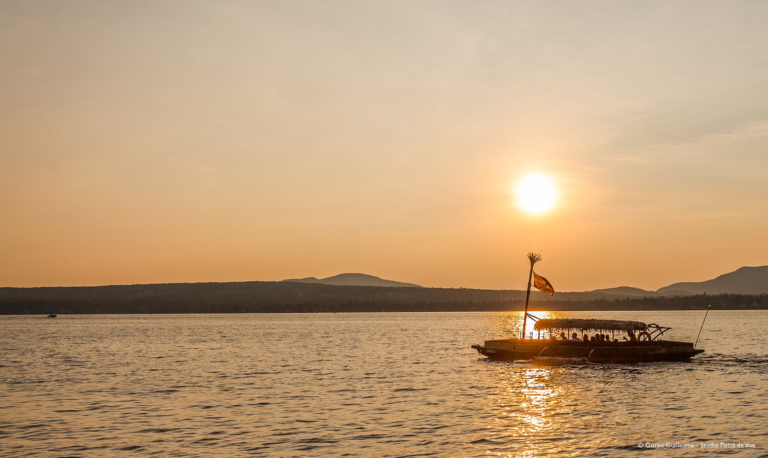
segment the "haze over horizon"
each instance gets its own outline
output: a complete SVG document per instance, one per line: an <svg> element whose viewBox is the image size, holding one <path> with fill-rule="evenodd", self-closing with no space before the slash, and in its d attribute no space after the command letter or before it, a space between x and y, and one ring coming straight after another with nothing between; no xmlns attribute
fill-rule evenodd
<svg viewBox="0 0 768 458"><path fill-rule="evenodd" d="M528 271L527 251L544 255L536 270L561 291L584 291L622 286L654 290L676 282L708 280L744 266L767 266L768 184L763 172L768 169L768 2L543 2L226 2L85 2L2 2L0 11L0 286L52 286L262 280L331 276L343 272L359 272L430 287L524 289ZM514 185L533 172L550 176L558 191L555 205L544 214L526 214L515 204Z"/></svg>

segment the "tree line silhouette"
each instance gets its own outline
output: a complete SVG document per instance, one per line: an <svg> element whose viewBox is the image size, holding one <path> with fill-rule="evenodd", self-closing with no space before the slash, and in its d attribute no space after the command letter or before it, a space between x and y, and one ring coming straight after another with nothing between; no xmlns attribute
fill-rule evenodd
<svg viewBox="0 0 768 458"><path fill-rule="evenodd" d="M46 314L51 312L73 314L219 313L417 312L446 311L511 311L523 309L525 292L513 290L491 290L430 288L339 286L285 282L239 282L235 283L206 283L139 285L89 287L0 288L0 314ZM559 293L553 297L533 293L531 310L675 310L702 309L709 305L714 309L768 309L768 295L753 296L733 294L630 298L619 298L593 293Z"/></svg>

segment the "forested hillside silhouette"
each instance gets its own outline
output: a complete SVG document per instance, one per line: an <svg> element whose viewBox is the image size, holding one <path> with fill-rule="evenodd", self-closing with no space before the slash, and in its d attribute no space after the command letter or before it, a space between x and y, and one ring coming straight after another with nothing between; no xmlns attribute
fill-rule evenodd
<svg viewBox="0 0 768 458"><path fill-rule="evenodd" d="M489 311L522 310L525 292L512 290L484 290L470 289L339 286L285 282L239 282L225 283L163 284L87 287L0 288L0 314L46 314L51 312L77 314L136 313L276 313L299 312L381 312L434 311ZM732 294L665 297L620 298L592 293L558 293L552 299L542 293L531 294L533 310L662 310L701 309L711 304L714 309L768 309L768 295L749 296Z"/></svg>

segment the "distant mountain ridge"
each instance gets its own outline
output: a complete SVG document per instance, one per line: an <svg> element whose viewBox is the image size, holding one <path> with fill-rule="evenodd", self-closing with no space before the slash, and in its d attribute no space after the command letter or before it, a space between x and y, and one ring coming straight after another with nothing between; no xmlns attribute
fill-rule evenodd
<svg viewBox="0 0 768 458"><path fill-rule="evenodd" d="M757 267L743 267L710 280L699 282L680 282L652 291L634 287L624 286L580 292L559 293L559 296L568 295L569 299L583 296L583 300L592 300L597 297L614 298L649 298L665 296L669 297L702 294L732 294L755 295L768 294L768 265ZM322 279L311 277L300 279L288 279L282 281L289 282L323 284L339 286L377 286L400 287L422 287L415 284L386 280L375 276L358 273L346 273Z"/></svg>
<svg viewBox="0 0 768 458"><path fill-rule="evenodd" d="M421 286L414 284L382 279L378 277L370 275L358 273L345 273L322 279L318 279L314 277L310 277L299 279L287 279L282 282L308 283L334 285L337 286L372 286L395 287L416 287L421 288Z"/></svg>
<svg viewBox="0 0 768 458"><path fill-rule="evenodd" d="M614 295L624 297L654 297L658 295L655 291L649 291L634 287L624 286L620 287L594 290L592 291L588 291L588 293L611 295Z"/></svg>
<svg viewBox="0 0 768 458"><path fill-rule="evenodd" d="M738 294L753 295L768 294L768 266L760 266L758 267L742 267L733 272L722 275L710 280L699 282L687 282L675 283L666 287L660 288L657 293L663 295L679 295L682 293L693 294Z"/></svg>
<svg viewBox="0 0 768 458"><path fill-rule="evenodd" d="M721 275L714 279L698 282L680 282L652 291L626 286L589 291L579 294L595 294L625 298L656 297L670 297L703 294L715 295L720 294L731 294L754 295L768 294L768 266L761 266L757 267L742 267L733 272Z"/></svg>
<svg viewBox="0 0 768 458"><path fill-rule="evenodd" d="M0 287L0 315L46 315L52 312L61 314L140 313L208 313L410 312L447 311L521 311L526 301L526 290L487 290L460 288L423 288L413 284L386 280L365 274L344 274L323 279L311 278L274 282L189 283L80 287L48 287L26 288ZM657 291L649 291L625 286L588 292L559 292L552 296L535 290L530 297L532 310L701 310L708 305L721 310L768 310L768 266L743 268L708 281L672 284Z"/></svg>

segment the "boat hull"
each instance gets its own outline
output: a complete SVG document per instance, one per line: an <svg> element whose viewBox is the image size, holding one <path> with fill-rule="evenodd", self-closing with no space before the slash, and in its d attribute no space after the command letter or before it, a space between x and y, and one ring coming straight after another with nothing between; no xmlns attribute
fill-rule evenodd
<svg viewBox="0 0 768 458"><path fill-rule="evenodd" d="M594 363L630 363L668 361L687 361L694 356L705 351L700 349L694 349L692 343L671 341L602 343L592 343L527 339L486 340L484 346L472 345L479 353L491 359L507 361L528 360L538 356L544 356L570 358L585 358Z"/></svg>

